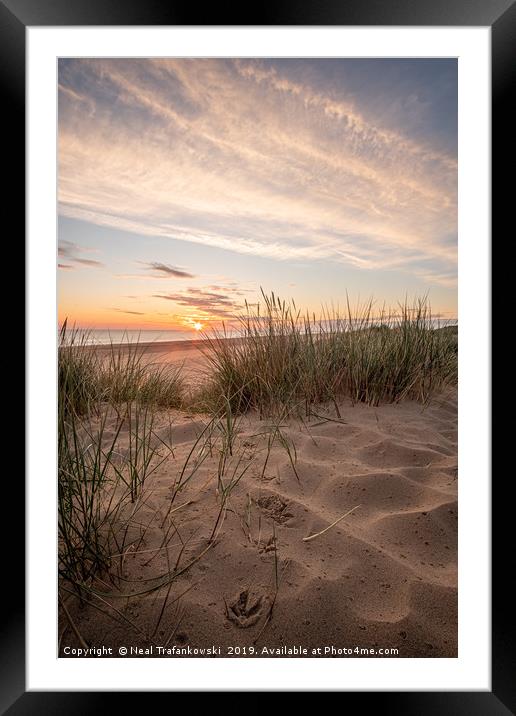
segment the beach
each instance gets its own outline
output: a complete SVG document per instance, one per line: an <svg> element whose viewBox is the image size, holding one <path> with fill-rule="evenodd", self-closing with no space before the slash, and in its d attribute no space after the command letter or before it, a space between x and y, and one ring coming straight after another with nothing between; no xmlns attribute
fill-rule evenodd
<svg viewBox="0 0 516 716"><path fill-rule="evenodd" d="M134 502L122 550L116 594L104 584L104 596L85 606L70 597L66 602L71 622L87 645L110 644L116 657L120 648L134 647L133 656L338 656L457 657L457 390L452 385L436 395L425 405L410 399L374 406L343 399L335 406L315 406L310 416L274 422L252 410L235 419L223 474L220 478L221 435L208 416L175 409L157 413L153 438L171 447ZM174 367L184 365L189 383L194 386L208 370L200 341L144 345L146 359ZM82 645L67 620L62 619L61 656ZM116 451L122 462L130 447L130 428L123 426L116 438ZM117 430L117 415L111 415L105 427L108 437ZM174 571L174 581L159 578Z"/></svg>
<svg viewBox="0 0 516 716"><path fill-rule="evenodd" d="M126 342L92 346L88 346L88 350L95 351L101 360L107 361L114 351L120 351L120 355L126 357L133 353L136 345L139 359L143 365L153 366L163 369L180 370L186 385L190 388L198 387L209 378L210 372L209 361L207 357L210 352L210 343L215 337L204 338L185 340L155 341L151 342L140 341L136 344ZM234 337L232 338L224 338L224 343L238 343L242 338Z"/></svg>
<svg viewBox="0 0 516 716"><path fill-rule="evenodd" d="M186 340L159 341L149 342L142 341L138 343L138 349L141 353L143 362L147 364L167 365L177 368L181 368L184 376L188 383L194 385L199 383L205 378L207 369L207 362L205 354L208 344L207 340L198 339ZM130 350L131 344L125 343L94 346L90 348L96 351L99 356L104 359L108 358L114 347L126 353Z"/></svg>
<svg viewBox="0 0 516 716"><path fill-rule="evenodd" d="M459 334L467 337L483 321L485 300L461 307L459 332L458 251L458 58L417 56L303 57L301 44L292 57L62 57L57 64L59 164L57 334L57 654L64 658L344 659L349 658L458 659L458 438ZM396 679L366 662L354 671L298 661L288 680L276 666L213 662L205 673L193 662L155 671L155 664L137 665L130 681L110 680L108 663L101 684L171 689L236 688L446 688L467 678L447 665L429 670L424 662L395 664ZM475 440L468 455L480 472L460 463L478 498L486 463L481 447L479 412L471 411ZM480 526L469 546L483 557L481 514L461 496L461 521ZM481 370L485 349L467 357L465 391ZM485 594L472 581L470 613L480 615ZM485 648L470 654L473 674L485 673ZM43 600L36 624L48 618L48 601ZM50 389L54 383L38 377L34 385Z"/></svg>

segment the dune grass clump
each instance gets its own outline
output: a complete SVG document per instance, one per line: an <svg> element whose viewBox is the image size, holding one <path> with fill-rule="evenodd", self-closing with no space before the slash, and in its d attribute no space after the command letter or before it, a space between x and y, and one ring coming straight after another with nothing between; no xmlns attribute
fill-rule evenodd
<svg viewBox="0 0 516 716"><path fill-rule="evenodd" d="M58 365L58 397L59 411L65 414L73 413L77 415L85 414L99 398L101 393L101 366L98 354L87 345L87 334L74 329L69 329L65 320L59 332Z"/></svg>
<svg viewBox="0 0 516 716"><path fill-rule="evenodd" d="M119 404L133 401L165 407L179 407L181 403L183 388L181 369L165 365L157 365L146 362L145 347L136 342L132 343L128 341L120 344L109 346L107 357L101 363L101 368L99 378L102 398L112 404Z"/></svg>
<svg viewBox="0 0 516 716"><path fill-rule="evenodd" d="M66 412L72 411L79 415L84 415L100 403L115 405L136 401L140 403L165 408L177 408L181 406L184 393L184 386L181 368L150 363L146 361L145 347L136 342L132 343L128 341L121 344L111 344L102 348L89 344L88 334L75 328L68 328L66 320L60 331L58 366L58 390L60 403Z"/></svg>
<svg viewBox="0 0 516 716"><path fill-rule="evenodd" d="M66 416L60 412L58 430L58 523L59 545L59 575L80 588L89 584L94 575L107 572L110 564L110 542L111 528L123 504L123 499L113 499L116 487L110 467L121 423L112 435L106 428L106 417L102 418L95 431L81 421L73 411ZM106 435L111 436L106 444Z"/></svg>
<svg viewBox="0 0 516 716"><path fill-rule="evenodd" d="M207 336L206 354L212 370L212 379L204 389L204 398L211 398L214 409L229 398L235 412L255 408L262 414L279 406L303 404L308 415L312 405L332 401L337 408L337 400L344 397L371 405L377 405L381 402L396 402L408 396L425 402L436 389L456 381L457 373L456 335L450 331L437 330L427 301L421 298L412 305L405 303L394 312L383 310L379 316L374 315L372 302L352 310L348 303L346 314L326 311L321 318L300 313L293 302L287 303L276 296L263 294L264 306L253 309L248 306L245 314L239 318L238 336L229 341L227 332Z"/></svg>
<svg viewBox="0 0 516 716"><path fill-rule="evenodd" d="M181 406L183 395L183 383L181 367L177 368L172 366L150 364L145 362L145 350L137 343L128 343L110 347L107 359L101 368L100 377L101 395L103 399L111 404L118 404L136 401L142 404L153 405L164 408L177 408Z"/></svg>
<svg viewBox="0 0 516 716"><path fill-rule="evenodd" d="M69 329L65 320L59 335L58 364L58 493L59 573L82 595L97 575L110 573L112 553L121 551L119 531L127 520L126 509L132 512L146 480L172 450L156 431L156 413L161 408L180 407L183 397L183 384L181 369L151 364L145 361L145 348L137 344L110 345L101 349L88 343L88 334L73 328ZM121 452L119 437L124 432L124 448Z"/></svg>
<svg viewBox="0 0 516 716"><path fill-rule="evenodd" d="M161 408L180 408L183 402L184 390L184 386L181 367L177 368L166 366L160 366L147 370L144 375L139 387L139 400L143 403L150 405L154 405Z"/></svg>

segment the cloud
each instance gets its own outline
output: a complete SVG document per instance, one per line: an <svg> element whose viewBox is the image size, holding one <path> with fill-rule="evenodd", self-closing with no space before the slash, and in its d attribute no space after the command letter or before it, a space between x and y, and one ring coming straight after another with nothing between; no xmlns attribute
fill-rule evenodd
<svg viewBox="0 0 516 716"><path fill-rule="evenodd" d="M77 251L80 251L80 247L76 244L70 241L62 240L59 245L58 250L58 255L64 257L74 257Z"/></svg>
<svg viewBox="0 0 516 716"><path fill-rule="evenodd" d="M183 292L173 293L154 294L153 297L171 301L175 304L187 308L194 309L205 317L214 317L219 318L227 316L232 316L242 308L242 305L235 301L231 295L218 292L194 288L190 288Z"/></svg>
<svg viewBox="0 0 516 716"><path fill-rule="evenodd" d="M104 264L101 262L96 260L81 258L75 258L74 261L82 265L93 267L102 267Z"/></svg>
<svg viewBox="0 0 516 716"><path fill-rule="evenodd" d="M58 252L58 256L65 258L73 264L63 264L59 263L57 267L61 268L72 269L77 267L77 264L88 267L102 267L105 265L98 260L85 258L78 254L92 252L95 250L80 246L73 242L63 240L59 242Z"/></svg>
<svg viewBox="0 0 516 716"><path fill-rule="evenodd" d="M196 278L193 274L178 268L159 262L151 262L146 264L148 269L155 272L155 277L164 278L170 277L185 278Z"/></svg>
<svg viewBox="0 0 516 716"><path fill-rule="evenodd" d="M245 254L298 262L333 261L364 270L395 269L415 275L420 265L433 269L417 273L425 282L443 285L454 281L457 259L456 242L457 216L457 156L403 130L407 103L400 103L397 129L382 124L382 116L368 111L369 98L347 90L345 75L338 86L320 86L308 73L306 81L300 81L288 64L251 60L99 60L77 60L60 76L61 102L59 141L60 170L59 205L62 215L150 236L168 237ZM157 277L191 278L191 274L155 261L147 266Z"/></svg>
<svg viewBox="0 0 516 716"><path fill-rule="evenodd" d="M133 315L146 315L145 312L121 309L120 308L112 307L110 310L121 313Z"/></svg>

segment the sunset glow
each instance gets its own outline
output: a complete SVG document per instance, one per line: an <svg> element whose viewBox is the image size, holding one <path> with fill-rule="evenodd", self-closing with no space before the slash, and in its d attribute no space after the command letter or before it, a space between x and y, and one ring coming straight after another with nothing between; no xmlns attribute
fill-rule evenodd
<svg viewBox="0 0 516 716"><path fill-rule="evenodd" d="M59 69L59 315L87 328L171 329L195 333L231 320L246 305L258 302L261 288L295 300L298 307L318 313L324 304L345 305L346 291L353 299L375 297L379 303L395 304L406 296L428 295L434 312L455 318L457 307L457 60L84 59L61 59Z"/></svg>

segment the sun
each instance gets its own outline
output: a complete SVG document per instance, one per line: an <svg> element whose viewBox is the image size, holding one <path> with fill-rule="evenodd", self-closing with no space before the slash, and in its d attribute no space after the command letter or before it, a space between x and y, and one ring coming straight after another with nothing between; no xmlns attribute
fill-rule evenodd
<svg viewBox="0 0 516 716"><path fill-rule="evenodd" d="M197 331L198 331L202 330L203 326L201 323L197 322L196 321L193 325L193 328Z"/></svg>

